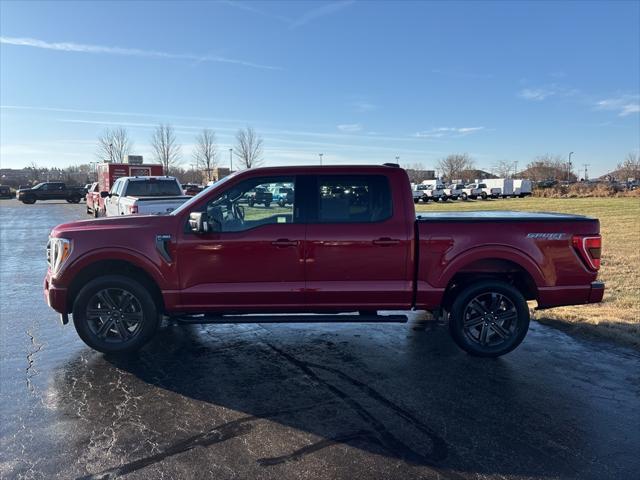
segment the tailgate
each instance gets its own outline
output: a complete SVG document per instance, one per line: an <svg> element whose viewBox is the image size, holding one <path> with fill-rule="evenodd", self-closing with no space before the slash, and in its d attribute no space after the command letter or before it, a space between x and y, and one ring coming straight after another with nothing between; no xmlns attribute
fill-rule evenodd
<svg viewBox="0 0 640 480"><path fill-rule="evenodd" d="M137 205L139 214L161 214L170 213L184 203L193 197L188 196L182 196L178 197L131 197L135 205Z"/></svg>

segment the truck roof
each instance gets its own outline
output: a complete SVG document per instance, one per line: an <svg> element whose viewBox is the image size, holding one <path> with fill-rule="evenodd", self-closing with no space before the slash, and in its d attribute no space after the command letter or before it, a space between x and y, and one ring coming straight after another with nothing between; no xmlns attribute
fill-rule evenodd
<svg viewBox="0 0 640 480"><path fill-rule="evenodd" d="M590 217L579 215L550 212L532 212L510 211L458 211L456 212L430 212L420 213L416 215L416 220L424 222L498 222L542 221L546 222L553 221L557 222L568 221L595 221L596 219Z"/></svg>
<svg viewBox="0 0 640 480"><path fill-rule="evenodd" d="M164 179L169 180L176 180L176 178L171 176L161 176L156 175L154 176L139 176L119 177L118 179L122 178L127 179L130 181L135 181L156 180Z"/></svg>
<svg viewBox="0 0 640 480"><path fill-rule="evenodd" d="M276 174L300 172L311 173L333 172L337 171L345 173L349 173L349 169L355 173L388 172L400 168L395 166L385 165L373 165L362 164L360 165L311 165L289 166L278 166L253 168L249 170L240 170L233 173L243 173L248 172L259 173Z"/></svg>

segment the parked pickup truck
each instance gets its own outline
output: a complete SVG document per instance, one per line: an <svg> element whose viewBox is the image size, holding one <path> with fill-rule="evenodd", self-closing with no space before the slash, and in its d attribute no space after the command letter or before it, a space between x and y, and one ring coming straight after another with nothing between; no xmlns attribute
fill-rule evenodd
<svg viewBox="0 0 640 480"><path fill-rule="evenodd" d="M463 192L464 186L463 184L450 184L449 186L444 189L444 194L449 198L456 200L461 196Z"/></svg>
<svg viewBox="0 0 640 480"><path fill-rule="evenodd" d="M86 210L87 214L93 215L96 219L100 216L100 212L104 209L104 201L100 194L98 182L94 182L87 187L87 192L85 196L86 204Z"/></svg>
<svg viewBox="0 0 640 480"><path fill-rule="evenodd" d="M16 195L17 199L25 204L33 204L38 200L65 200L69 203L79 203L85 194L83 187L68 187L65 183L59 182L45 182L38 184L31 188L21 188L17 190Z"/></svg>
<svg viewBox="0 0 640 480"><path fill-rule="evenodd" d="M181 205L192 197L185 195L179 182L173 177L151 177L144 176L140 177L121 177L116 180L109 193L101 191L101 195L104 199L106 217L138 214L164 214L169 213Z"/></svg>
<svg viewBox="0 0 640 480"><path fill-rule="evenodd" d="M67 324L71 313L78 335L91 347L104 353L137 350L153 337L163 315L184 323L222 323L290 321L364 321L397 321L398 316L376 315L379 310L429 310L448 320L450 332L457 345L475 356L499 356L512 350L525 338L529 324L528 300L535 300L538 308L601 302L605 285L596 280L600 262L601 239L598 219L557 213L483 212L444 212L416 215L407 173L397 166L254 167L226 177L165 216L142 215L70 222L53 228L47 248L48 272L44 281L45 299ZM290 184L295 194L293 205L276 209L246 205L246 196L260 188L267 190L277 184ZM321 316L241 316L236 314L295 313L325 313ZM357 315L334 316L339 312L361 312Z"/></svg>

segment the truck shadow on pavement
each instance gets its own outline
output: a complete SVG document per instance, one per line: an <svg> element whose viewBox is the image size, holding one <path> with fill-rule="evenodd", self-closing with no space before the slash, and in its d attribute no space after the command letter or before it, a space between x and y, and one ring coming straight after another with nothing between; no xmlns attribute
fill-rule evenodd
<svg viewBox="0 0 640 480"><path fill-rule="evenodd" d="M560 425L571 430L574 420L560 416L569 409L565 395L546 384L544 398L548 403L542 411L535 406L537 385L528 385L507 359L477 359L462 353L452 344L441 327L407 328L407 337L389 336L389 327L375 326L314 328L283 326L207 326L164 327L154 342L134 356L105 356L85 350L66 367L57 387L62 407L81 419L86 430L73 438L78 443L97 444L96 432L112 431L108 449L118 452L116 464L81 478L114 478L166 461L197 448L218 448L231 467L236 456L254 464L254 468L271 468L301 461L310 456L329 455L330 449L341 447L362 456L404 465L405 474L463 478L480 474L555 476L575 474L545 437ZM248 459L245 447L229 441L238 437L260 454ZM574 447L580 448L580 438L573 437Z"/></svg>

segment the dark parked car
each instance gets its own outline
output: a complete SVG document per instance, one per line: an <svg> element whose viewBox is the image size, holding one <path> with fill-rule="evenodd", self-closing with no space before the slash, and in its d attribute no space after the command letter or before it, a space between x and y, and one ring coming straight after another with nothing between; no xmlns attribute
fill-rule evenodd
<svg viewBox="0 0 640 480"><path fill-rule="evenodd" d="M194 196L201 192L201 191L205 188L201 186L196 184L182 184L181 186L183 190L185 195L190 196Z"/></svg>
<svg viewBox="0 0 640 480"><path fill-rule="evenodd" d="M32 204L39 200L65 200L70 203L79 203L85 194L84 187L67 187L63 182L43 182L31 188L22 188L17 191L17 199L26 204Z"/></svg>
<svg viewBox="0 0 640 480"><path fill-rule="evenodd" d="M4 199L8 199L12 198L10 187L5 185L0 185L0 198Z"/></svg>
<svg viewBox="0 0 640 480"><path fill-rule="evenodd" d="M247 202L250 208L257 204L262 204L268 208L271 204L273 200L273 194L265 188L257 187L251 191L247 195Z"/></svg>

